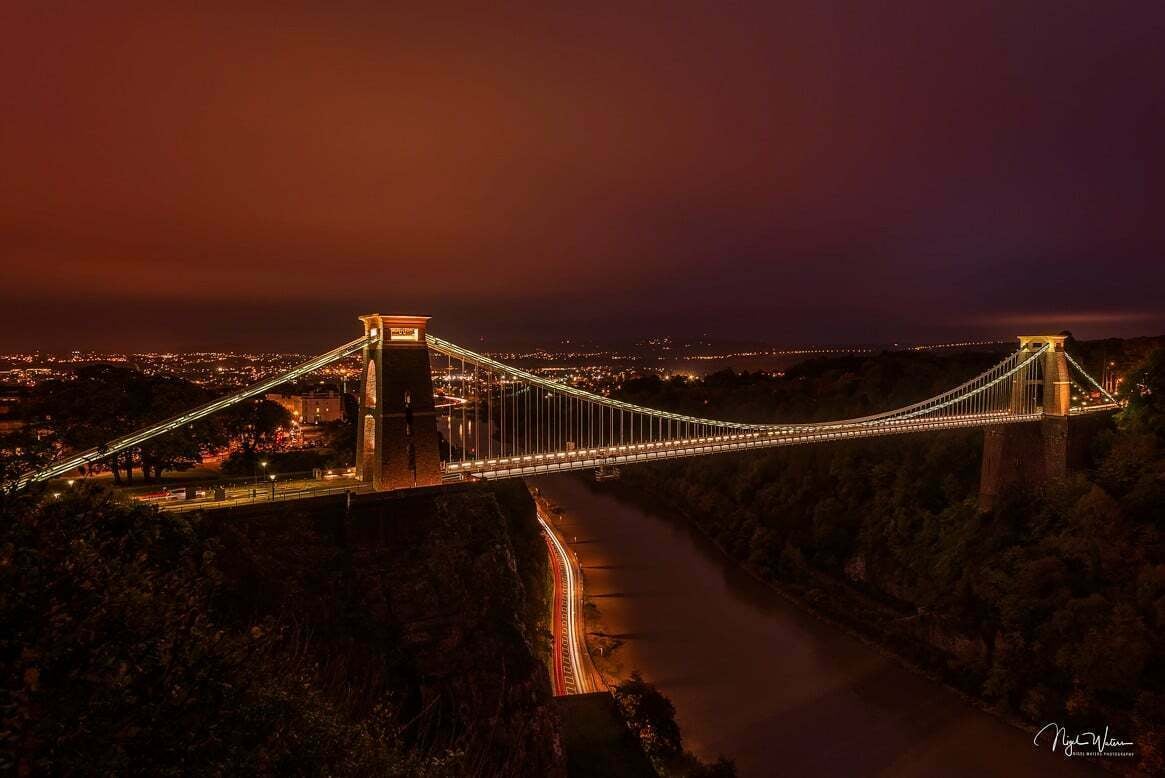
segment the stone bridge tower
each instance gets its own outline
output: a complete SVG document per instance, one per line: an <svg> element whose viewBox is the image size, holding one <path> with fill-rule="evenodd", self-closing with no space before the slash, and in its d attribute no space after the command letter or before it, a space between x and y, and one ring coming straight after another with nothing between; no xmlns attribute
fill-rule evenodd
<svg viewBox="0 0 1165 778"><path fill-rule="evenodd" d="M364 349L364 370L360 394L356 449L356 477L380 491L441 484L439 444L429 359L425 333L428 317L371 315L358 317L364 324L368 341Z"/></svg>
<svg viewBox="0 0 1165 778"><path fill-rule="evenodd" d="M1038 424L1002 424L985 428L979 501L980 510L985 511L991 508L1000 492L1009 484L1022 481L1038 485L1062 479L1067 475L1070 383L1065 347L1066 336L1054 335L1020 336L1020 351L1030 354L1046 344L1052 345L1042 356L1039 394L1043 417ZM1018 409L1027 387L1027 381L1017 373L1012 382L1013 408Z"/></svg>

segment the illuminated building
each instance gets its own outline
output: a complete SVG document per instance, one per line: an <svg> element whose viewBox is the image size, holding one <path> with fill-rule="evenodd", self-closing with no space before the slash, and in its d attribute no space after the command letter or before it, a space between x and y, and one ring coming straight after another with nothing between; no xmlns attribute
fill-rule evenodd
<svg viewBox="0 0 1165 778"><path fill-rule="evenodd" d="M269 393L264 398L282 406L291 414L294 420L302 424L319 424L344 420L343 397L335 392L290 395Z"/></svg>

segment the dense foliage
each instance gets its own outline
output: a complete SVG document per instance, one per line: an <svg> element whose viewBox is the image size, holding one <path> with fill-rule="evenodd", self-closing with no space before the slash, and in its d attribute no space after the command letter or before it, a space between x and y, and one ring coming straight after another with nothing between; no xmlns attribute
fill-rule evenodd
<svg viewBox="0 0 1165 778"><path fill-rule="evenodd" d="M93 364L78 368L70 379L44 382L33 390L24 413L30 428L49 433L56 446L76 452L100 446L130 431L185 412L213 398L211 394L198 385L174 376L148 375L137 370L106 364ZM214 416L179 428L140 445L105 458L96 468L110 470L116 483L132 479L137 467L146 481L158 478L164 470L185 470L200 462L205 453L225 446L230 439L236 441L244 454L253 458L256 451L272 449L277 430L290 424L290 416L282 406L261 398L238 404Z"/></svg>
<svg viewBox="0 0 1165 778"><path fill-rule="evenodd" d="M296 508L244 516L169 514L119 501L110 493L87 484L54 497L10 499L4 504L0 532L0 660L4 673L0 771L24 774L416 775L519 774L524 763L547 775L555 772L548 681L529 644L546 602L525 597L523 583L545 575L545 553L528 498L479 490L392 504L387 525L379 514L345 518L344 511ZM396 534L384 541L384 525Z"/></svg>
<svg viewBox="0 0 1165 778"><path fill-rule="evenodd" d="M1044 488L1016 486L986 515L976 508L982 432L949 432L833 444L628 468L623 477L687 513L731 555L764 577L797 592L838 619L886 643L1008 715L1040 723L1059 721L1086 728L1105 726L1135 742L1142 770L1161 769L1165 710L1165 551L1161 542L1165 508L1165 355L1158 349L1130 370L1122 389L1129 407L1093 436L1088 461L1067 482ZM782 377L721 373L700 382L638 381L626 387L628 400L690 412L713 402L720 416L765 420L840 418L904 404L955 384L991 363L993 355L888 355L807 362Z"/></svg>

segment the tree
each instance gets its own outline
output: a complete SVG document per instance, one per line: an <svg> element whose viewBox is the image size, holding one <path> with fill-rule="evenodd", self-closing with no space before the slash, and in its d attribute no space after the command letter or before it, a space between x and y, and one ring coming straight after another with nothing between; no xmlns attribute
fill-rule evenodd
<svg viewBox="0 0 1165 778"><path fill-rule="evenodd" d="M1165 348L1156 348L1149 355L1133 369L1125 379L1120 393L1128 405L1120 416L1121 426L1131 432L1152 434L1160 441L1165 438Z"/></svg>
<svg viewBox="0 0 1165 778"><path fill-rule="evenodd" d="M150 375L119 366L96 364L79 367L73 379L47 382L37 387L30 398L28 422L34 427L49 430L58 442L73 450L97 448L126 433L183 412L206 402L211 397L203 388L177 377ZM107 457L104 464L112 470L115 483L121 483L123 472L127 481L132 481L135 462L140 463L144 479L158 478L163 470L188 467L200 461L201 454L226 442L221 425L211 420L204 420L167 433L144 444Z"/></svg>
<svg viewBox="0 0 1165 778"><path fill-rule="evenodd" d="M675 711L673 703L653 685L645 681L638 671L634 671L629 679L619 684L615 691L616 700L630 728L638 736L646 754L658 768L674 762L682 753L682 743L680 730L675 720Z"/></svg>
<svg viewBox="0 0 1165 778"><path fill-rule="evenodd" d="M47 442L41 439L28 426L16 431L0 434L0 511L7 509L11 503L20 503L37 498L36 492L25 488L16 488L22 478L48 464L52 457L52 451Z"/></svg>
<svg viewBox="0 0 1165 778"><path fill-rule="evenodd" d="M213 419L202 419L148 441L139 448L139 457L143 474L146 479L160 477L163 470L186 469L200 462L203 454L225 445L227 441L224 425ZM211 399L205 389L175 377L150 377L146 384L148 389L147 408L142 421L142 425L176 416Z"/></svg>
<svg viewBox="0 0 1165 778"><path fill-rule="evenodd" d="M354 463L357 437L357 430L354 416L350 419L328 423L323 426L322 434L324 445L332 451L331 461L337 466L348 466Z"/></svg>
<svg viewBox="0 0 1165 778"><path fill-rule="evenodd" d="M50 431L58 443L73 450L84 450L98 447L131 430L140 418L134 399L140 392L141 374L135 370L103 364L78 367L72 380L58 380L42 383L34 389L29 399L27 421L30 426ZM107 458L105 464L111 469L116 483L121 483L122 465L132 465L132 452L123 452Z"/></svg>
<svg viewBox="0 0 1165 778"><path fill-rule="evenodd" d="M276 449L277 433L291 424L291 415L283 406L265 399L256 398L251 400L241 402L224 412L223 422L230 437L239 441L246 458L252 458L257 451Z"/></svg>
<svg viewBox="0 0 1165 778"><path fill-rule="evenodd" d="M721 755L715 763L705 764L690 752L684 750L680 729L675 720L675 709L671 701L652 684L644 680L638 671L634 671L629 679L622 682L615 689L615 699L629 728L637 735L645 752L660 775L687 778L736 778L735 764Z"/></svg>

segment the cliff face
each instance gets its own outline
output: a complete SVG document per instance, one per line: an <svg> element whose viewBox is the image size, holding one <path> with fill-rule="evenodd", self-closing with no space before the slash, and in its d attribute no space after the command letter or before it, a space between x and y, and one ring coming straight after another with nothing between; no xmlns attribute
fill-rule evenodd
<svg viewBox="0 0 1165 778"><path fill-rule="evenodd" d="M293 506L288 514L242 522L229 512L213 521L226 536L243 533L253 545L229 542L240 593L264 589L274 597L264 604L271 612L283 612L336 663L338 654L352 664L342 669L350 688L370 706L387 697L396 705L404 742L426 754L446 754L455 773L499 775L559 775L563 769L560 740L547 675L537 653L547 611L539 581L545 580L546 557L529 495L518 482L506 486L445 489L413 495L370 495L354 499L350 509L335 503ZM302 584L288 586L280 580L289 574Z"/></svg>
<svg viewBox="0 0 1165 778"><path fill-rule="evenodd" d="M561 769L561 749L546 669L535 654L540 625L549 609L542 602L543 586L526 587L524 581L545 580L546 556L528 495L520 483L498 488L502 494L482 487L418 498L388 499L355 507L350 524L355 607L377 622L399 629L400 651L408 657L416 713L425 723L416 729L420 742L448 737L466 753L467 772L491 775L552 775ZM448 734L440 733L442 722L456 722ZM531 528L535 544L528 543Z"/></svg>
<svg viewBox="0 0 1165 778"><path fill-rule="evenodd" d="M175 515L118 503L100 490L79 489L62 499L6 510L0 532L0 619L12 628L0 637L6 731L0 741L0 771L260 774L563 775L563 758L547 675L537 656L546 558L528 495L517 485L496 491L480 487L395 498L378 495L347 502L324 499L244 511Z"/></svg>

